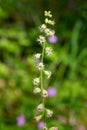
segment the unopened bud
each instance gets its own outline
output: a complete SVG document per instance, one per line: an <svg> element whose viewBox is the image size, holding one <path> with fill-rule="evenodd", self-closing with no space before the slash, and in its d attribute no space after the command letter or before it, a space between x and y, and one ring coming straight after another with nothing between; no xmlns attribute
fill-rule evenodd
<svg viewBox="0 0 87 130"><path fill-rule="evenodd" d="M46 78L50 78L51 74L51 71L44 71L44 74L48 77Z"/></svg>
<svg viewBox="0 0 87 130"><path fill-rule="evenodd" d="M46 109L46 113L47 117L50 117L48 118L52 117L53 113L54 112L48 109Z"/></svg>
<svg viewBox="0 0 87 130"><path fill-rule="evenodd" d="M42 90L38 87L35 87L33 91L35 94L38 93L42 92L40 91Z"/></svg>
<svg viewBox="0 0 87 130"><path fill-rule="evenodd" d="M36 122L40 121L42 117L42 115L38 115L40 116L35 116L34 118Z"/></svg>
<svg viewBox="0 0 87 130"><path fill-rule="evenodd" d="M38 53L33 56L37 59L39 59L41 55L42 54Z"/></svg>
<svg viewBox="0 0 87 130"><path fill-rule="evenodd" d="M44 105L43 104L39 104L37 107L37 111L42 112L44 109Z"/></svg>
<svg viewBox="0 0 87 130"><path fill-rule="evenodd" d="M47 96L48 98L48 94L47 90L43 89L42 92L42 97L46 98Z"/></svg>
<svg viewBox="0 0 87 130"><path fill-rule="evenodd" d="M33 80L33 84L36 86L39 86L40 80L40 78L36 78Z"/></svg>

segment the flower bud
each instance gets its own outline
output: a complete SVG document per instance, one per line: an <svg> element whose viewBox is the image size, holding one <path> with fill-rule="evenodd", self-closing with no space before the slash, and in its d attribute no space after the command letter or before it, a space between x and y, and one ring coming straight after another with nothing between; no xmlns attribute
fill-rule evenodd
<svg viewBox="0 0 87 130"><path fill-rule="evenodd" d="M44 15L50 17L52 17L51 11L44 11Z"/></svg>
<svg viewBox="0 0 87 130"><path fill-rule="evenodd" d="M33 84L37 86L38 86L40 82L40 78L36 78L33 80Z"/></svg>
<svg viewBox="0 0 87 130"><path fill-rule="evenodd" d="M45 69L44 68L44 66L42 62L41 61L38 65L38 69L41 70Z"/></svg>
<svg viewBox="0 0 87 130"><path fill-rule="evenodd" d="M52 55L52 51L53 51L51 47L46 47L45 50L47 55Z"/></svg>
<svg viewBox="0 0 87 130"><path fill-rule="evenodd" d="M44 74L48 77L46 78L50 78L51 74L51 71L44 71Z"/></svg>
<svg viewBox="0 0 87 130"><path fill-rule="evenodd" d="M48 118L52 117L53 113L54 112L48 109L46 109L46 113L47 117L50 117Z"/></svg>
<svg viewBox="0 0 87 130"><path fill-rule="evenodd" d="M33 56L37 59L39 59L41 55L42 54L38 53Z"/></svg>
<svg viewBox="0 0 87 130"><path fill-rule="evenodd" d="M37 110L38 112L42 112L44 109L44 105L42 103L37 106Z"/></svg>
<svg viewBox="0 0 87 130"><path fill-rule="evenodd" d="M40 121L42 117L42 115L38 115L40 116L35 116L34 118L36 122Z"/></svg>
<svg viewBox="0 0 87 130"><path fill-rule="evenodd" d="M42 90L38 87L35 87L33 91L35 94L38 93L42 92L40 91Z"/></svg>
<svg viewBox="0 0 87 130"><path fill-rule="evenodd" d="M46 98L47 96L48 98L48 94L47 90L43 89L42 92L42 97Z"/></svg>

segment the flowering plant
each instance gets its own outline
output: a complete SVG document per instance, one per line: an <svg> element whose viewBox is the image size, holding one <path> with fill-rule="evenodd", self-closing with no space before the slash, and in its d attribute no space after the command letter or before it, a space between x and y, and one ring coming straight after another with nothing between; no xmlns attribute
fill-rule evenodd
<svg viewBox="0 0 87 130"><path fill-rule="evenodd" d="M52 73L51 72L50 70L45 70L44 59L44 55L46 54L47 56L51 55L53 51L52 48L47 46L46 44L46 40L49 36L54 37L55 31L49 27L52 26L55 24L54 20L52 20L52 16L51 11L45 11L44 13L45 19L44 24L42 24L39 28L39 29L41 33L41 36L40 34L37 40L42 47L42 53L36 53L34 56L36 62L38 62L37 64L37 68L39 71L39 76L34 79L33 82L34 86L35 86L33 91L35 94L40 93L42 99L40 104L38 105L36 109L37 113L37 114L34 118L36 122L40 121L42 118L44 122L44 125L42 129L43 130L58 130L58 128L56 127L52 127L48 129L47 126L46 121L46 117L50 118L51 116L52 118L53 112L53 111L47 108L46 108L45 104L45 100L48 96L48 92L47 91L44 87L43 82L43 76L44 74L47 78L48 79L50 78Z"/></svg>

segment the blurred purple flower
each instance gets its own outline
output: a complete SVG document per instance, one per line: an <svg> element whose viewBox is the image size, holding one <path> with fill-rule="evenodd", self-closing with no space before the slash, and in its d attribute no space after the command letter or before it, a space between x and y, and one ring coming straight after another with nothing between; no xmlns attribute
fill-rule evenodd
<svg viewBox="0 0 87 130"><path fill-rule="evenodd" d="M25 115L21 114L23 115L21 115L16 118L17 124L19 126L21 126L25 124Z"/></svg>
<svg viewBox="0 0 87 130"><path fill-rule="evenodd" d="M50 36L48 37L48 41L51 43L56 43L58 40L58 38L55 34L54 36Z"/></svg>
<svg viewBox="0 0 87 130"><path fill-rule="evenodd" d="M53 87L49 87L47 91L48 91L48 96L50 97L58 95L57 94L57 89Z"/></svg>
<svg viewBox="0 0 87 130"><path fill-rule="evenodd" d="M38 123L38 129L41 130L42 130L43 126L44 128L44 123L45 122L41 121L39 122Z"/></svg>

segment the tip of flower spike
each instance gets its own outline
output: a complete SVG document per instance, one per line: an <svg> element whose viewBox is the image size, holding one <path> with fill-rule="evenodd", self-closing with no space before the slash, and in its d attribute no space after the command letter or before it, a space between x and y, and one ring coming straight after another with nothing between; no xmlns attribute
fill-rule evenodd
<svg viewBox="0 0 87 130"><path fill-rule="evenodd" d="M52 17L51 11L44 11L44 15L48 17Z"/></svg>

